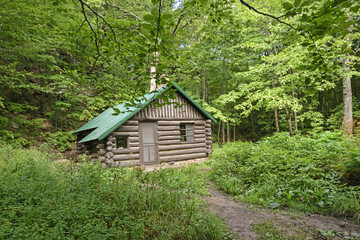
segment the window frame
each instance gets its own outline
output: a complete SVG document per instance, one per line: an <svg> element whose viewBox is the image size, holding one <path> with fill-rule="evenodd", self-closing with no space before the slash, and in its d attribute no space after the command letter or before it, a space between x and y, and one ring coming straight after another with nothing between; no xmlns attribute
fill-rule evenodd
<svg viewBox="0 0 360 240"><path fill-rule="evenodd" d="M191 143L195 142L194 124L195 123L180 123L180 142L183 143ZM190 140L191 139L193 140Z"/></svg>

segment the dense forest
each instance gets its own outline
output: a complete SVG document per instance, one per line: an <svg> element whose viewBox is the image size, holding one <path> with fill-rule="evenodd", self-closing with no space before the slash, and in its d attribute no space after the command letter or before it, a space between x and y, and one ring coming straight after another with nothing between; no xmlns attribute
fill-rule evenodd
<svg viewBox="0 0 360 240"><path fill-rule="evenodd" d="M0 239L238 239L230 221L241 226L242 239L360 239L360 143L359 139L360 101L360 2L355 0L62 0L0 0ZM214 151L205 162L182 167L162 169L149 173L140 168L102 167L85 159L85 155L74 156L75 142L74 130L109 107L138 98L148 92L153 79L159 84L174 81L219 122L211 124ZM214 198L214 192L223 199L216 201L223 207L215 211L209 198ZM238 209L232 213L236 218L229 220L229 206Z"/></svg>
<svg viewBox="0 0 360 240"><path fill-rule="evenodd" d="M62 151L71 149L72 131L108 107L137 97L149 91L150 81L150 68L154 63L154 52L158 52L157 81L171 80L178 84L220 121L213 126L214 140L222 142L242 139L257 140L262 136L277 132L288 132L292 135L299 133L319 132L326 130L342 129L349 134L355 131L360 114L359 65L358 61L360 44L359 27L360 6L358 1L350 0L310 1L306 0L286 1L260 1L150 0L146 1L88 0L27 0L23 1L1 1L0 47L0 137L3 141L16 143L26 147L45 142Z"/></svg>

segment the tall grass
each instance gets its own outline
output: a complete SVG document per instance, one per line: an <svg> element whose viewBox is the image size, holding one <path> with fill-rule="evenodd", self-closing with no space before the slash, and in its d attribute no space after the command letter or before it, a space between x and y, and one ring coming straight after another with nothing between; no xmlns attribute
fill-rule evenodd
<svg viewBox="0 0 360 240"><path fill-rule="evenodd" d="M71 164L48 162L50 156L34 149L29 150L15 149L4 145L0 150L0 239L225 239L231 237L222 221L205 211L198 194L203 194L206 190L203 179L191 169L159 171L153 174L146 174L140 171L118 168L101 169L100 166L89 163L81 163L74 168Z"/></svg>
<svg viewBox="0 0 360 240"><path fill-rule="evenodd" d="M343 139L339 133L326 132L315 136L302 136L290 137L285 133L265 138L256 144L240 142L227 144L223 147L216 150L212 156L214 160L212 179L223 190L236 196L240 200L262 205L272 208L289 207L310 212L328 213L336 215L356 217L359 221L360 203L360 191L358 186L349 186L342 181L347 174L349 162L354 161L352 152L359 152L360 148L357 141ZM359 171L353 167L350 171Z"/></svg>

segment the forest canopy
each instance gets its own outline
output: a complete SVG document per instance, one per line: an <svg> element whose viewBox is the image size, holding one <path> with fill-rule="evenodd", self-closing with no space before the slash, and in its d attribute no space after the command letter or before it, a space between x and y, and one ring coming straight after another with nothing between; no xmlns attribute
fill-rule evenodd
<svg viewBox="0 0 360 240"><path fill-rule="evenodd" d="M322 0L318 1L300 0L289 1L277 0L225 0L28 0L0 1L0 140L28 146L46 141L62 151L71 147L68 143L72 138L72 131L110 106L133 99L149 91L150 81L150 67L154 65L154 52L159 52L156 76L158 81L165 78L176 82L219 121L214 127L214 139L220 141L230 141L242 139L256 140L260 137L274 132L305 133L341 129L348 134L355 132L360 113L359 53L360 41L359 29L360 15L360 2L353 0Z"/></svg>

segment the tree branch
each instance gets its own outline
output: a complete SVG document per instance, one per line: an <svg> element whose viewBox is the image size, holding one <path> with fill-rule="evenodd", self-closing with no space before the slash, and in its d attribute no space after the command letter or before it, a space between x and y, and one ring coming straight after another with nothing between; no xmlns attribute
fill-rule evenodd
<svg viewBox="0 0 360 240"><path fill-rule="evenodd" d="M113 31L113 27L104 19L105 18L96 12L98 11L96 11L89 5L82 0L77 0L82 4L82 8L84 9L84 5L85 6L95 14L98 18L102 19L102 20L110 29L113 34L114 39L116 43L118 43L119 48L120 48L120 44L117 40L116 34L114 30Z"/></svg>
<svg viewBox="0 0 360 240"><path fill-rule="evenodd" d="M99 57L101 54L99 48L98 42L98 38L96 33L88 19L86 14L83 2L80 0L79 0L81 4L82 10L82 12L84 16L85 21L87 22L90 28L94 35L94 38L97 51Z"/></svg>
<svg viewBox="0 0 360 240"><path fill-rule="evenodd" d="M142 21L142 19L138 16L135 14L131 12L121 8L118 6L111 4L110 4L106 1L105 0L105 4L110 7L116 8L116 9L125 13L125 14L133 17L139 21Z"/></svg>
<svg viewBox="0 0 360 240"><path fill-rule="evenodd" d="M278 17L265 13L259 11L243 0L239 0L241 4L242 4L247 7L251 10L252 10L259 14L272 18L281 23L286 25L292 29L296 30L292 25L281 20L280 19L285 16L287 15L283 15Z"/></svg>
<svg viewBox="0 0 360 240"><path fill-rule="evenodd" d="M182 10L176 25L172 33L172 37L173 36L175 35L177 30L180 25L181 21L182 21L186 14L188 14L192 12L194 8L191 9L187 12L185 12L186 7L185 6ZM185 27L184 25L183 27Z"/></svg>

